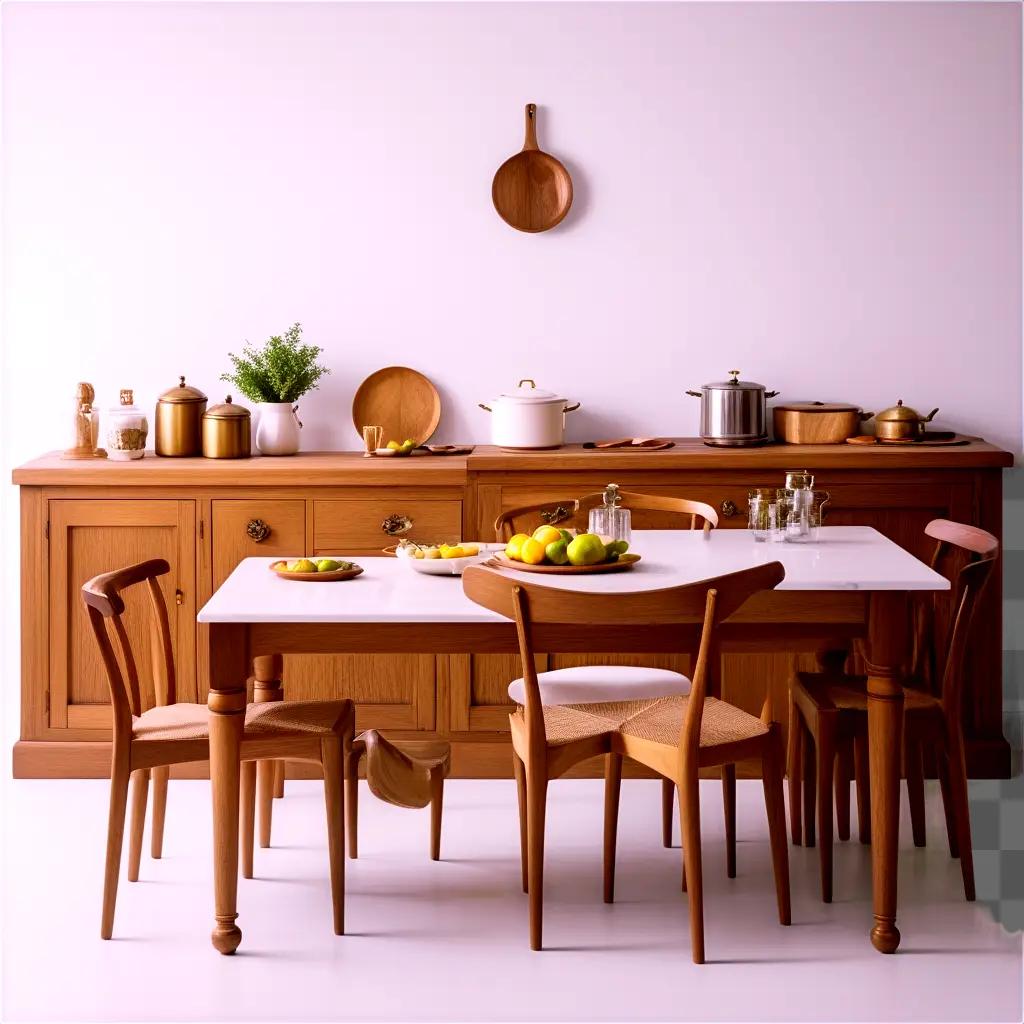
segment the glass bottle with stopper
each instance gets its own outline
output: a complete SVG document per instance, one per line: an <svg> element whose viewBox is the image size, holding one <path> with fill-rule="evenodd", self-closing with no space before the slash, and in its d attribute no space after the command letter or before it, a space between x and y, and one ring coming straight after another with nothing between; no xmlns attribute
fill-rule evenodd
<svg viewBox="0 0 1024 1024"><path fill-rule="evenodd" d="M629 541L631 537L631 510L620 505L621 498L618 485L610 482L604 489L603 504L590 510L589 517L589 532L597 535L606 541L611 540Z"/></svg>
<svg viewBox="0 0 1024 1024"><path fill-rule="evenodd" d="M134 404L133 391L129 389L121 389L119 397L120 405L110 410L107 416L105 433L109 458L117 460L135 460L143 457L148 433L148 421L144 412Z"/></svg>

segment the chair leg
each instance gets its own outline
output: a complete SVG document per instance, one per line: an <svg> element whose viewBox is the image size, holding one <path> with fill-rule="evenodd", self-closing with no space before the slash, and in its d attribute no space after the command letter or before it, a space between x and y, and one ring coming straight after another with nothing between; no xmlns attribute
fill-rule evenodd
<svg viewBox="0 0 1024 1024"><path fill-rule="evenodd" d="M440 860L440 850L443 804L444 773L442 768L433 769L430 780L431 784L431 823L430 856L432 860L436 861Z"/></svg>
<svg viewBox="0 0 1024 1024"><path fill-rule="evenodd" d="M321 759L323 771L329 854L334 934L344 935L345 872L345 840L344 775L342 741L340 737L331 735L321 739Z"/></svg>
<svg viewBox="0 0 1024 1024"><path fill-rule="evenodd" d="M611 752L605 755L604 843L603 850L603 901L610 904L614 902L615 862L622 765L622 754Z"/></svg>
<svg viewBox="0 0 1024 1024"><path fill-rule="evenodd" d="M675 786L671 779L662 778L661 783L662 809L662 841L665 848L672 848L672 832L675 798Z"/></svg>
<svg viewBox="0 0 1024 1024"><path fill-rule="evenodd" d="M116 747L112 763L110 797L101 922L101 939L111 939L112 933L125 824L130 773L127 750L120 757Z"/></svg>
<svg viewBox="0 0 1024 1024"><path fill-rule="evenodd" d="M923 757L920 742L905 733L904 753L906 784L912 827L912 834L915 847L925 847L926 843L924 782L923 773Z"/></svg>
<svg viewBox="0 0 1024 1024"><path fill-rule="evenodd" d="M254 851L257 761L243 761L240 768L240 833L242 872L243 878L249 879L253 878L254 868Z"/></svg>
<svg viewBox="0 0 1024 1024"><path fill-rule="evenodd" d="M517 788L519 819L521 861L522 889L524 893L529 892L528 877L528 814L525 766L517 753L513 750L513 765Z"/></svg>
<svg viewBox="0 0 1024 1024"><path fill-rule="evenodd" d="M544 836L548 779L543 769L531 771L528 764L526 770L528 848L528 882L530 945L532 950L540 950L542 946L543 883Z"/></svg>
<svg viewBox="0 0 1024 1024"><path fill-rule="evenodd" d="M271 832L274 792L276 781L276 761L264 759L257 762L258 795L259 813L259 844L261 848L269 848L271 843Z"/></svg>
<svg viewBox="0 0 1024 1024"><path fill-rule="evenodd" d="M140 769L132 773L131 815L128 874L128 881L138 882L150 777L150 769Z"/></svg>
<svg viewBox="0 0 1024 1024"><path fill-rule="evenodd" d="M957 842L960 858L965 897L969 902L976 899L973 863L973 856L966 768L962 739L958 734L947 738L947 749L949 761L949 781L956 821Z"/></svg>
<svg viewBox="0 0 1024 1024"><path fill-rule="evenodd" d="M819 727L817 741L817 821L822 901L828 903L832 902L833 876L833 775L835 759L835 720L833 715L822 714L819 718Z"/></svg>
<svg viewBox="0 0 1024 1024"><path fill-rule="evenodd" d="M788 729L789 733L787 758L788 766L789 807L791 827L791 840L794 845L800 846L803 841L802 813L802 770L804 735L804 727L801 715L795 702L790 695L789 704Z"/></svg>
<svg viewBox="0 0 1024 1024"><path fill-rule="evenodd" d="M735 764L727 764L722 766L722 773L723 802L725 821L725 831L727 862L727 878L736 878L736 769Z"/></svg>
<svg viewBox="0 0 1024 1024"><path fill-rule="evenodd" d="M774 735L769 737L768 747L762 762L762 778L777 898L779 920L782 925L791 925L791 897L782 774L782 745L778 726L773 726Z"/></svg>
<svg viewBox="0 0 1024 1024"><path fill-rule="evenodd" d="M153 794L153 808L151 822L151 855L153 859L161 859L162 852L169 773L168 765L151 769L151 775Z"/></svg>
<svg viewBox="0 0 1024 1024"><path fill-rule="evenodd" d="M280 799L284 797L284 790L286 763L283 759L276 762L274 798Z"/></svg>
<svg viewBox="0 0 1024 1024"><path fill-rule="evenodd" d="M345 755L345 782L346 814L348 845L348 855L350 859L358 859L358 785L359 781L358 770L359 761L365 752L365 744L362 740L350 741Z"/></svg>
<svg viewBox="0 0 1024 1024"><path fill-rule="evenodd" d="M959 858L959 845L957 835L956 814L949 774L949 762L944 750L940 750L936 759L944 812L950 857Z"/></svg>
<svg viewBox="0 0 1024 1024"><path fill-rule="evenodd" d="M815 847L816 825L815 807L817 778L816 773L816 746L818 741L809 729L805 727L802 734L801 748L802 758L803 820L804 843L805 847Z"/></svg>
<svg viewBox="0 0 1024 1024"><path fill-rule="evenodd" d="M853 756L852 739L846 738L837 746L834 783L835 791L836 832L840 840L848 841L851 835L850 790L853 774Z"/></svg>
<svg viewBox="0 0 1024 1024"><path fill-rule="evenodd" d="M867 734L862 731L855 736L854 743L854 760L859 842L866 845L871 843L870 778L868 757Z"/></svg>
<svg viewBox="0 0 1024 1024"><path fill-rule="evenodd" d="M685 879L688 893L692 956L694 963L701 964L705 961L704 939L702 875L700 824L699 784L696 770L688 771L684 771L684 779L679 788L680 816L685 869Z"/></svg>

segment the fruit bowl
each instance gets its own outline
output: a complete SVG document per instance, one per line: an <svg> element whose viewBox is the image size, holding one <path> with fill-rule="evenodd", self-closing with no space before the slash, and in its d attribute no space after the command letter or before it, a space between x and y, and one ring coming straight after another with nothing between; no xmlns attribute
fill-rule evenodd
<svg viewBox="0 0 1024 1024"><path fill-rule="evenodd" d="M469 566L484 561L503 549L505 545L493 543L474 543L467 545L476 549L473 553L460 556L451 553L464 547L463 542L457 545L422 546L413 544L404 544L399 546L394 553L415 571L430 575L460 575ZM421 558L416 552L424 553ZM437 552L436 556L428 553Z"/></svg>
<svg viewBox="0 0 1024 1024"><path fill-rule="evenodd" d="M363 573L363 568L353 563L339 559L328 559L338 564L337 568L332 569L308 571L296 571L288 569L289 560L277 560L271 563L269 567L278 577L294 581L313 582L325 582L345 580L351 579ZM317 561L321 564L329 560L322 558ZM309 562L314 566L318 563ZM304 559L295 561L309 561Z"/></svg>
<svg viewBox="0 0 1024 1024"><path fill-rule="evenodd" d="M487 564L518 571L560 575L580 575L619 572L631 569L642 557L638 554L628 553L620 555L615 561L609 561L586 565L576 565L532 564L507 558L504 554L498 553Z"/></svg>

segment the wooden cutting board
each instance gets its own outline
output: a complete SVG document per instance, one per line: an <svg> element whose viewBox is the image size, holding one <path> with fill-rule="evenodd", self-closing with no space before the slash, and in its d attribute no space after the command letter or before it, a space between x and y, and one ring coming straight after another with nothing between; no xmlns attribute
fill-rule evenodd
<svg viewBox="0 0 1024 1024"><path fill-rule="evenodd" d="M437 390L430 380L421 373L408 367L392 366L376 371L364 380L354 395L352 410L353 422L357 435L362 439L364 426L378 425L383 428L383 445L392 440L402 442L410 438L418 445L424 444L437 428L441 413L441 402Z"/></svg>

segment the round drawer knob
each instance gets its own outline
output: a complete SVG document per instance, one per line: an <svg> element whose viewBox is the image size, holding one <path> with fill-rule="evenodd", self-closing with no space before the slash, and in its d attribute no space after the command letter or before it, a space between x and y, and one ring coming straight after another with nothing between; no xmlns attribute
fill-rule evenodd
<svg viewBox="0 0 1024 1024"><path fill-rule="evenodd" d="M397 536L409 532L413 526L413 520L407 516L398 514L394 514L386 517L381 524L381 529L387 536Z"/></svg>
<svg viewBox="0 0 1024 1024"><path fill-rule="evenodd" d="M721 513L727 518L730 518L736 515L738 511L737 507L732 500L726 499L721 503L720 508Z"/></svg>
<svg viewBox="0 0 1024 1024"><path fill-rule="evenodd" d="M250 539L257 543L264 541L271 534L271 529L262 519L252 519L247 523L246 532Z"/></svg>

